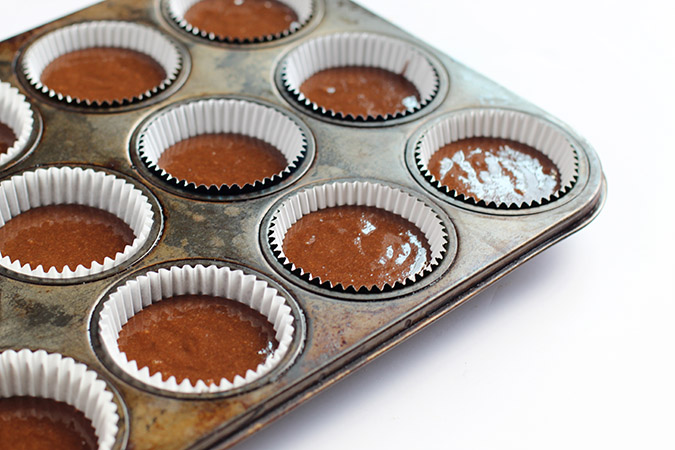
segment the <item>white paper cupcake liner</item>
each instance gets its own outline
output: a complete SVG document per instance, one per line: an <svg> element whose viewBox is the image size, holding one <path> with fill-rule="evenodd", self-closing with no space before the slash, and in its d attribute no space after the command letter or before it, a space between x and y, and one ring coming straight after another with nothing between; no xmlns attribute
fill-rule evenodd
<svg viewBox="0 0 675 450"><path fill-rule="evenodd" d="M441 219L428 205L415 196L393 187L369 181L350 181L324 184L303 190L284 201L273 215L268 235L270 247L280 263L292 273L304 279L320 286L341 291L368 291L377 292L405 286L414 283L438 266L447 251L448 235ZM415 225L424 235L431 250L429 260L423 269L402 280L397 280L383 286L347 286L320 278L295 265L284 253L283 244L287 231L302 217L318 210L345 205L351 205L375 207L398 215Z"/></svg>
<svg viewBox="0 0 675 450"><path fill-rule="evenodd" d="M165 0L169 16L177 23L179 27L192 34L213 41L237 44L243 44L265 42L271 41L282 38L294 33L306 25L312 17L314 13L314 4L315 0L278 0L282 3L293 9L298 17L298 21L291 23L289 28L279 33L250 37L246 38L227 36L223 36L198 28L187 21L184 16L189 9L201 0ZM255 21L254 17L250 19Z"/></svg>
<svg viewBox="0 0 675 450"><path fill-rule="evenodd" d="M99 334L104 350L118 367L133 378L149 386L166 391L191 394L224 392L253 382L271 371L285 356L292 342L294 334L293 317L291 309L277 290L269 286L268 283L242 271L213 265L206 267L200 264L194 266L186 265L153 271L129 281L120 287L106 299L98 320ZM246 305L265 316L275 329L278 348L262 363L254 370L248 370L245 374L237 375L233 380L221 379L218 384L207 384L202 380L197 380L193 383L185 378L179 385L174 376L166 377L160 372L151 374L148 367L138 367L135 360L128 361L125 353L121 352L117 343L122 326L133 316L143 309L166 298L188 294L193 295L211 295L237 301Z"/></svg>
<svg viewBox="0 0 675 450"><path fill-rule="evenodd" d="M313 39L299 46L288 54L282 62L281 77L285 88L303 105L313 110L334 118L352 120L385 120L405 116L419 110L428 104L437 94L439 87L439 76L434 67L424 54L411 44L394 38L368 33L340 33ZM356 66L378 68L403 76L416 87L420 95L420 101L410 105L407 110L397 112L392 114L364 117L360 115L356 117L348 112L336 111L313 102L304 96L300 89L302 83L316 73L326 69L347 66Z"/></svg>
<svg viewBox="0 0 675 450"><path fill-rule="evenodd" d="M297 123L289 117L276 109L251 101L237 99L213 98L192 101L178 105L162 112L148 123L139 135L138 146L139 155L148 168L165 181L190 190L204 191L217 194L231 194L260 189L279 182L293 171L304 157L307 149L307 138ZM267 178L253 181L242 186L236 184L212 186L199 185L189 180L176 178L158 165L159 157L171 146L185 139L199 135L214 133L235 133L257 138L273 146L282 153L288 164L283 170Z"/></svg>
<svg viewBox="0 0 675 450"><path fill-rule="evenodd" d="M144 100L166 89L177 77L182 65L181 55L172 41L160 32L147 26L134 23L118 21L93 21L68 26L51 32L32 43L24 54L22 67L25 77L34 88L50 97L70 104L102 106L116 106ZM41 82L41 74L48 64L66 53L93 47L111 47L129 49L148 55L161 65L167 77L157 86L135 97L118 99L111 102L76 98L57 92Z"/></svg>
<svg viewBox="0 0 675 450"><path fill-rule="evenodd" d="M33 113L29 104L24 95L20 94L17 88L13 87L8 83L0 81L0 121L11 129L17 138L13 145L9 147L5 153L0 154L0 167L12 160L24 150L32 133L34 121Z"/></svg>
<svg viewBox="0 0 675 450"><path fill-rule="evenodd" d="M66 265L60 272L55 266L46 270L41 265L33 267L18 260L11 260L9 256L0 254L0 266L20 274L45 279L73 279L97 274L115 267L132 258L148 239L153 223L153 214L152 207L147 197L131 183L106 173L88 169L65 167L52 167L23 173L0 182L0 227L14 217L30 209L48 205L67 204L77 204L98 208L113 214L128 224L134 233L135 239L131 245L127 245L123 252L117 253L114 258L106 257L103 264L93 261L89 267L79 265L73 270Z"/></svg>
<svg viewBox="0 0 675 450"><path fill-rule="evenodd" d="M98 378L97 374L82 364L59 354L49 354L43 350L33 351L26 349L18 351L8 350L0 353L0 397L26 396L50 399L66 403L79 410L91 421L97 437L99 450L110 450L115 443L119 418L116 405L113 400L113 395L106 387L105 382Z"/></svg>
<svg viewBox="0 0 675 450"><path fill-rule="evenodd" d="M495 208L506 208L513 209L539 206L558 199L573 187L578 177L578 156L573 145L558 128L543 119L517 111L498 109L475 109L451 113L445 119L426 130L416 145L415 157L419 170L428 182L442 192L452 197L471 204ZM436 151L450 143L471 137L483 137L507 139L530 146L547 156L558 168L561 188L549 197L545 198L530 195L522 204L478 200L449 189L433 176L428 169L429 160Z"/></svg>

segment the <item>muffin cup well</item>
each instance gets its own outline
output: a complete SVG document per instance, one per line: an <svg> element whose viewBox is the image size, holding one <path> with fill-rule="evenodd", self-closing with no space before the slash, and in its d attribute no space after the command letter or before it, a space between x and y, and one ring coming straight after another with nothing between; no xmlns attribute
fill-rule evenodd
<svg viewBox="0 0 675 450"><path fill-rule="evenodd" d="M76 362L71 358L56 354L48 354L45 350L32 351L25 348L19 351L9 350L0 353L0 397L26 396L50 399L66 403L81 411L91 421L98 440L98 449L103 450L111 449L115 443L118 430L119 417L117 411L117 406L113 400L113 395L107 388L105 382L100 379L94 371L90 370L83 364Z"/></svg>
<svg viewBox="0 0 675 450"><path fill-rule="evenodd" d="M117 21L91 21L67 26L51 32L39 38L28 47L22 58L21 68L28 82L37 90L57 100L70 104L88 106L118 106L138 102L156 95L171 85L176 79L182 67L181 53L171 40L162 33L147 26L129 22ZM144 54L152 58L164 69L166 76L160 84L136 96L117 99L111 101L81 98L75 98L56 91L43 83L41 77L43 70L55 59L70 52L96 47L109 47L133 50Z"/></svg>
<svg viewBox="0 0 675 450"><path fill-rule="evenodd" d="M262 377L274 369L286 355L292 342L296 331L293 325L294 319L290 308L283 297L265 281L239 270L233 270L227 267L205 266L199 264L194 266L190 265L177 266L152 271L128 281L105 299L98 320L99 336L104 352L108 354L116 366L133 378L151 387L170 392L191 394L225 392L248 384ZM219 384L207 384L201 380L197 380L193 383L188 379L184 379L179 385L174 376L166 377L160 372L150 374L148 367L138 367L136 361L127 359L126 354L120 351L117 341L123 325L133 316L153 303L159 302L166 298L187 294L198 295L208 295L230 299L247 305L267 318L275 330L278 347L269 357L254 370L249 370L244 374L237 375L233 380L221 379Z"/></svg>
<svg viewBox="0 0 675 450"><path fill-rule="evenodd" d="M486 109L465 110L451 113L424 132L415 145L414 157L419 171L428 182L437 189L452 198L471 204L490 208L515 209L539 206L556 200L572 189L578 177L578 156L574 146L561 130L551 123L540 118L523 112L503 109ZM428 169L428 163L434 153L447 144L472 137L482 137L506 139L522 143L534 148L549 158L559 170L561 188L548 197L531 196L520 204L492 201L479 200L455 191L442 184Z"/></svg>
<svg viewBox="0 0 675 450"><path fill-rule="evenodd" d="M148 239L153 223L153 213L151 204L146 196L131 183L104 172L76 167L52 167L25 172L0 182L0 226L25 211L47 205L76 204L98 208L114 215L127 223L133 231L135 238L131 245L127 245L123 252L119 252L113 257L105 257L103 264L93 261L89 267L79 265L73 270L66 265L60 272L55 266L46 271L41 265L33 267L18 260L12 260L9 256L0 254L0 266L19 274L46 279L73 279L94 275L118 266L133 257Z"/></svg>
<svg viewBox="0 0 675 450"><path fill-rule="evenodd" d="M203 30L187 21L184 16L189 9L201 0L165 0L167 11L170 18L173 19L178 26L187 32L210 41L234 44L247 44L273 41L290 35L296 32L307 24L314 15L315 3L316 0L278 0L282 3L294 10L298 17L298 21L291 23L289 28L278 33L258 36L254 36L245 38L219 35L209 31Z"/></svg>
<svg viewBox="0 0 675 450"><path fill-rule="evenodd" d="M33 112L25 96L19 93L18 89L5 82L0 82L0 121L9 127L14 133L17 138L13 145L9 147L5 153L0 154L0 167L12 160L22 152L26 147L33 131L34 121Z"/></svg>
<svg viewBox="0 0 675 450"><path fill-rule="evenodd" d="M440 264L448 249L448 234L439 216L422 200L408 193L391 186L369 181L347 181L318 185L301 191L291 196L273 213L268 232L269 245L277 260L288 270L300 278L326 288L343 292L380 292L403 287L416 282ZM423 269L402 280L396 280L381 286L361 286L345 285L318 277L298 266L288 259L284 252L283 244L287 232L301 217L323 209L349 205L375 207L398 215L415 225L424 235L430 248L429 259Z"/></svg>
<svg viewBox="0 0 675 450"><path fill-rule="evenodd" d="M302 105L325 116L348 121L383 121L406 116L422 109L433 100L439 90L439 75L430 60L412 44L393 38L376 34L347 32L316 38L302 44L291 51L281 62L281 81L286 90ZM299 90L303 82L316 73L326 69L354 66L383 69L403 76L417 88L421 99L411 104L404 110L389 114L373 116L354 115L348 112L337 111L323 105L319 105L308 98Z"/></svg>
<svg viewBox="0 0 675 450"><path fill-rule="evenodd" d="M277 183L292 173L305 156L308 139L299 124L279 110L250 100L227 98L211 98L190 101L162 111L148 122L141 131L137 140L137 149L141 159L153 173L168 183L189 190L205 193L224 195L248 192L261 189ZM254 180L241 186L237 184L210 185L198 184L190 180L177 178L160 167L158 162L162 154L171 146L185 139L199 135L215 133L235 133L259 139L273 146L281 152L287 162L287 166L281 171L263 179Z"/></svg>

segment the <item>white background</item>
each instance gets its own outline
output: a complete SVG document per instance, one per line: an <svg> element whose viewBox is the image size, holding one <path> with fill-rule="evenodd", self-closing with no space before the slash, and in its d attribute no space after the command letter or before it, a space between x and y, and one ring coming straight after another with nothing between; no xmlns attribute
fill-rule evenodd
<svg viewBox="0 0 675 450"><path fill-rule="evenodd" d="M674 289L675 216L673 212L675 167L675 14L667 1L570 0L555 3L532 0L478 0L430 1L361 0L360 3L570 124L595 145L609 183L608 201L599 217L585 229L543 253L459 309L241 444L238 449L419 449L451 448L464 449L675 448L675 298ZM94 2L81 0L0 1L1 40Z"/></svg>

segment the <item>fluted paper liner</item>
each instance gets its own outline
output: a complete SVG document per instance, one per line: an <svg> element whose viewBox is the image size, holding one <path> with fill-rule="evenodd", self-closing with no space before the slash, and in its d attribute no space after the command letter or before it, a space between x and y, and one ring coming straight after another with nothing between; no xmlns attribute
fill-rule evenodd
<svg viewBox="0 0 675 450"><path fill-rule="evenodd" d="M268 373L282 360L292 343L294 332L292 312L285 299L266 282L242 271L213 265L206 267L200 264L193 266L189 265L177 266L150 272L129 281L120 287L106 299L98 320L100 337L105 351L119 368L135 379L149 386L166 391L191 394L223 392L251 383ZM202 380L194 380L184 379L179 385L174 376L166 377L160 372L151 374L148 367L138 367L135 360L128 361L126 354L120 351L117 341L123 325L133 316L143 309L166 298L190 294L211 295L237 301L246 305L265 316L274 327L278 346L272 354L254 370L249 370L244 374L237 375L232 381L222 378L218 384L213 383L208 385Z"/></svg>
<svg viewBox="0 0 675 450"><path fill-rule="evenodd" d="M519 111L496 109L476 109L451 113L445 119L426 130L417 143L415 149L415 157L419 170L429 183L448 195L468 203L497 208L508 208L512 209L539 206L558 199L572 188L578 178L578 157L573 145L558 128L543 119ZM428 168L428 163L434 153L442 147L452 142L473 137L485 137L507 139L531 146L548 157L558 169L560 177L560 189L547 198L531 195L521 204L479 200L452 190L435 178Z"/></svg>
<svg viewBox="0 0 675 450"><path fill-rule="evenodd" d="M8 83L0 81L0 121L11 129L17 138L15 142L9 147L5 153L0 154L0 168L5 164L12 160L24 150L32 133L34 121L33 113L29 104L24 95L20 94L17 88L13 87Z"/></svg>
<svg viewBox="0 0 675 450"><path fill-rule="evenodd" d="M212 98L183 103L162 112L145 126L138 138L138 150L141 158L151 170L166 181L187 189L213 191L220 194L228 194L259 189L278 182L291 173L304 157L307 146L307 139L302 130L296 122L278 110L249 100L222 98ZM288 163L282 171L260 180L254 180L242 186L231 184L205 186L186 179L179 179L158 166L159 157L171 146L185 139L199 135L214 133L235 133L257 138L271 145L281 152Z"/></svg>
<svg viewBox="0 0 675 450"><path fill-rule="evenodd" d="M25 172L0 182L0 227L14 217L30 209L48 205L69 204L77 204L98 208L113 214L128 224L133 231L135 238L132 244L126 246L123 252L119 252L113 257L106 257L102 264L95 261L88 267L79 264L74 270L66 265L60 272L56 267L44 268L40 265L35 268L18 260L11 260L9 256L0 254L0 266L20 274L47 279L73 279L97 274L117 266L133 257L148 239L153 223L153 213L151 204L142 192L129 182L106 173L77 167L52 167Z"/></svg>
<svg viewBox="0 0 675 450"><path fill-rule="evenodd" d="M115 443L119 418L116 405L113 401L113 395L106 387L105 382L98 378L97 374L82 364L59 354L50 354L43 350L34 351L23 349L19 351L9 350L0 353L0 397L28 396L49 399L66 403L81 411L91 422L98 440L98 450L110 450Z"/></svg>
<svg viewBox="0 0 675 450"><path fill-rule="evenodd" d="M32 43L23 57L22 69L28 81L35 89L51 97L70 104L104 106L118 106L146 99L166 89L176 78L182 66L181 55L172 41L160 32L147 26L129 22L117 21L91 21L68 26L51 32ZM56 91L41 82L42 71L55 59L67 53L93 47L112 47L133 50L147 55L156 61L165 71L166 77L159 85L135 97L116 99L111 102L104 100L74 98Z"/></svg>
<svg viewBox="0 0 675 450"><path fill-rule="evenodd" d="M201 0L166 0L169 16L183 29L187 32L211 41L239 44L257 43L271 41L285 37L297 31L307 24L314 14L314 0L277 0L280 2L293 9L299 19L292 23L289 28L278 33L258 36L245 37L247 38L220 35L201 29L187 21L184 16L189 9ZM256 17L251 17L252 22L256 20Z"/></svg>
<svg viewBox="0 0 675 450"><path fill-rule="evenodd" d="M440 218L425 202L406 192L390 186L368 181L355 181L324 184L300 191L282 203L272 218L268 236L271 249L279 261L293 273L302 278L328 288L343 291L352 290L356 291L363 290L378 292L386 289L406 286L417 281L440 263L447 250L448 235ZM345 205L351 205L375 207L398 215L415 225L424 235L431 250L429 260L423 269L402 280L397 280L383 286L347 286L320 278L295 265L284 253L283 244L287 231L302 217L318 210Z"/></svg>
<svg viewBox="0 0 675 450"><path fill-rule="evenodd" d="M418 50L412 44L390 37L368 33L340 33L313 39L299 46L289 53L281 63L282 67L281 77L285 88L303 105L330 117L351 120L385 120L405 116L421 109L435 97L439 87L439 77L431 62ZM354 116L348 112L336 111L313 102L300 91L302 83L316 73L326 69L348 66L357 66L379 68L403 76L416 87L420 95L419 101L409 105L406 110L384 115L372 116Z"/></svg>

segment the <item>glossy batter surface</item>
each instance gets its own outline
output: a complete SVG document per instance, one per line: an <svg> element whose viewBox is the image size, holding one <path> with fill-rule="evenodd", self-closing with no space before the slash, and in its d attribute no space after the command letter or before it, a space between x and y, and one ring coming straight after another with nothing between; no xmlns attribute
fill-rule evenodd
<svg viewBox="0 0 675 450"><path fill-rule="evenodd" d="M340 283L344 286L364 287L391 285L423 270L430 258L429 245L423 233L412 223L393 213L378 208L361 206L340 206L316 211L302 217L288 230L283 243L283 250L288 259L299 267L324 281L328 280L335 284Z"/></svg>
<svg viewBox="0 0 675 450"><path fill-rule="evenodd" d="M257 180L262 180L283 171L288 164L284 156L278 149L262 140L253 137L232 133L199 135L183 140L166 149L159 158L158 165L176 178L193 182L198 185L239 185L252 184Z"/></svg>
<svg viewBox="0 0 675 450"><path fill-rule="evenodd" d="M6 153L9 148L13 146L17 138L13 130L2 122L0 122L0 154Z"/></svg>
<svg viewBox="0 0 675 450"><path fill-rule="evenodd" d="M130 318L120 332L118 343L121 351L126 353L128 359L137 361L139 368L147 366L152 374L161 372L165 381L173 375L179 383L187 377L194 385L200 378L207 384L219 384L222 377L232 381L236 375L244 376L247 370L254 370L272 354L278 345L273 327L264 316L246 305L229 299L203 295L186 295L165 299L151 305Z"/></svg>
<svg viewBox="0 0 675 450"><path fill-rule="evenodd" d="M344 115L350 114L354 116L372 117L391 115L411 109L419 105L419 93L415 86L403 76L380 68L348 66L327 69L317 72L302 83L299 90L311 101L327 109L340 112Z"/></svg>
<svg viewBox="0 0 675 450"><path fill-rule="evenodd" d="M130 99L156 87L165 79L166 74L162 66L149 56L133 50L113 47L95 47L70 52L59 57L47 65L41 75L42 83L55 91L78 99L96 101L100 102L126 99Z"/></svg>
<svg viewBox="0 0 675 450"><path fill-rule="evenodd" d="M0 448L18 450L61 450L94 449L98 448L96 435L90 420L85 417L83 413L68 404L49 399L25 397L0 398Z"/></svg>
<svg viewBox="0 0 675 450"><path fill-rule="evenodd" d="M72 271L80 264L89 268L94 260L102 264L106 256L112 258L119 252L124 252L125 246L132 243L134 239L133 231L126 223L109 212L88 206L70 204L45 206L28 210L9 220L4 226L0 227L0 253L4 256L9 256L12 261L19 260L22 264L29 263L32 268L42 265L45 270L53 266L60 270L67 265Z"/></svg>
<svg viewBox="0 0 675 450"><path fill-rule="evenodd" d="M558 169L548 157L534 148L518 142L496 138L470 138L447 144L432 155L428 164L429 171L445 186L469 197L487 202L504 203L521 203L528 198L547 198L560 188L560 177Z"/></svg>
<svg viewBox="0 0 675 450"><path fill-rule="evenodd" d="M228 37L241 39L262 37L277 34L289 29L292 23L298 20L298 16L292 8L277 0L202 0L190 7L184 16L187 22L200 29L224 38Z"/></svg>

